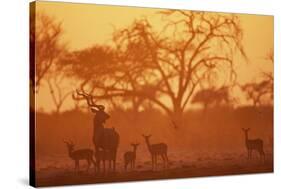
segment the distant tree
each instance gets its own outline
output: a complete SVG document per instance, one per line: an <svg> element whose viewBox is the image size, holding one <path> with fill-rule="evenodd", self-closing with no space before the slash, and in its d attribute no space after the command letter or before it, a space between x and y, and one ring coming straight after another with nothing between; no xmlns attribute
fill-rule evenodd
<svg viewBox="0 0 281 189"><path fill-rule="evenodd" d="M274 81L273 68L272 71L264 72L263 73L265 79L263 80L267 81L269 81L267 82L271 85L271 89L269 86L268 91L270 95L271 99L273 99L274 92L273 89ZM265 59L273 66L274 62L274 54L273 50L270 50Z"/></svg>
<svg viewBox="0 0 281 189"><path fill-rule="evenodd" d="M248 83L242 86L241 87L242 91L244 91L246 93L247 99L252 101L252 105L256 107L268 102L268 100L272 102L274 93L273 89L274 79L273 73L273 69L272 71L262 71L262 77L259 82ZM265 63L269 63L273 65L274 61L274 57L273 50L270 50L266 57L265 58Z"/></svg>
<svg viewBox="0 0 281 189"><path fill-rule="evenodd" d="M269 61L270 64L274 64L274 52L272 48L271 51L270 49L265 58L265 60ZM273 75L273 74L271 71L270 73ZM272 77L271 77L272 79L274 78Z"/></svg>
<svg viewBox="0 0 281 189"><path fill-rule="evenodd" d="M235 51L239 52L246 58L241 42L242 38L242 31L238 17L231 14L224 14L186 11L172 11L163 11L159 13L163 18L163 26L161 30L152 27L151 23L146 19L137 20L129 27L119 30L114 33L113 40L115 46L114 50L103 47L88 49L78 52L72 53L72 73L82 79L96 99L110 99L118 97L150 101L162 109L178 126L182 125L182 116L197 86L204 83L210 74L219 73L220 79L232 84L236 80L236 76L233 59Z"/></svg>
<svg viewBox="0 0 281 189"><path fill-rule="evenodd" d="M224 104L227 105L231 104L232 101L229 94L228 89L227 87L222 87L218 89L213 88L205 89L203 89L201 90L196 93L193 98L192 101L193 104L199 103L203 104L205 110L211 105L220 106Z"/></svg>
<svg viewBox="0 0 281 189"><path fill-rule="evenodd" d="M272 89L272 85L270 81L264 80L263 81L256 83L248 83L242 86L241 89L246 93L247 97L247 99L252 101L252 105L256 107L262 105L262 98L267 95L271 93Z"/></svg>

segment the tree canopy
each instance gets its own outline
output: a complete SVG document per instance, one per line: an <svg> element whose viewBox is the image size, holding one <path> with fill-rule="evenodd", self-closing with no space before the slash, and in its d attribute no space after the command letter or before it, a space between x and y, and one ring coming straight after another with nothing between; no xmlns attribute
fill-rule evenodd
<svg viewBox="0 0 281 189"><path fill-rule="evenodd" d="M230 14L208 13L200 12L167 10L158 13L164 18L164 24L161 30L155 29L148 19L143 18L135 21L131 26L115 31L113 35L114 47L98 46L70 53L68 57L64 62L70 67L69 74L82 80L81 85L88 88L96 99L107 99L122 98L143 100L147 100L159 107L177 123L181 124L181 117L187 106L195 90L200 86L205 85L213 76L220 77L215 82L221 80L225 83L231 84L236 81L236 73L234 67L234 54L238 52L246 57L241 41L243 34L238 17Z"/></svg>

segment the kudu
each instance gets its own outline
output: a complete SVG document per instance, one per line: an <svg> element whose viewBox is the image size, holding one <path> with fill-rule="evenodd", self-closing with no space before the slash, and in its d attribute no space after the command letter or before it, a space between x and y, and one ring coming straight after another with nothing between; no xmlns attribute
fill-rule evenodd
<svg viewBox="0 0 281 189"><path fill-rule="evenodd" d="M66 145L68 150L68 154L71 159L74 160L75 164L75 171L79 171L79 161L82 160L86 160L88 164L87 171L88 171L91 165L92 164L93 164L95 169L94 169L96 172L96 163L93 158L94 153L93 150L89 149L82 149L76 150L74 149L75 145L74 146L73 142L68 142L64 141L64 142Z"/></svg>
<svg viewBox="0 0 281 189"><path fill-rule="evenodd" d="M93 142L95 147L96 153L97 169L99 173L100 171L100 163L101 161L106 162L103 160L108 160L109 162L109 166L111 169L111 163L113 163L113 171L115 171L116 165L116 156L119 143L119 135L115 130L114 128L104 128L104 122L111 117L104 111L105 109L106 108L102 105L98 105L94 102L93 97L92 95L88 94L82 89L80 91L76 89L76 94L81 97L80 99L85 99L92 112L95 114L93 123L94 127L93 132ZM79 99L78 97L75 97L75 99ZM109 154L105 156L104 154Z"/></svg>
<svg viewBox="0 0 281 189"><path fill-rule="evenodd" d="M242 129L245 135L245 143L248 153L248 158L249 160L252 159L252 151L255 150L260 153L260 157L264 162L265 160L265 154L263 148L263 140L259 139L249 139L248 134L248 133L250 129L248 127L247 129L243 128Z"/></svg>
<svg viewBox="0 0 281 189"><path fill-rule="evenodd" d="M127 151L124 155L124 169L127 170L127 167L129 163L132 171L135 167L136 153L137 147L140 145L137 143L132 143L131 146L133 147L133 151Z"/></svg>
<svg viewBox="0 0 281 189"><path fill-rule="evenodd" d="M157 156L161 156L164 164L164 168L168 167L169 164L168 159L167 152L168 148L167 144L164 143L150 144L150 139L151 135L143 135L144 138L147 145L149 151L151 155L152 163L152 169L157 168Z"/></svg>

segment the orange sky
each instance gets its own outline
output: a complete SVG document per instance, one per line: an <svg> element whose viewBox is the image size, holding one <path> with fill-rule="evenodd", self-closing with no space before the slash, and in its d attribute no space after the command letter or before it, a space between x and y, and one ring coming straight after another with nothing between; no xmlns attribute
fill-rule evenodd
<svg viewBox="0 0 281 189"><path fill-rule="evenodd" d="M136 19L144 16L147 17L156 28L161 26L161 22L160 17L154 14L160 9L142 8L128 7L110 6L106 6L90 4L62 3L54 2L37 2L36 11L45 13L56 18L57 20L62 21L62 26L64 30L63 40L67 42L68 46L71 50L85 48L97 43L103 44L109 42L114 28L121 28L129 25ZM273 16L264 16L240 14L239 16L244 33L243 43L251 64L241 64L237 70L240 82L252 81L258 74L262 70L273 70L272 65L268 64L265 65L264 57L269 50L273 48ZM46 88L43 86L37 97L37 107L43 107L46 112L52 109L52 102L49 94ZM236 61L242 61L239 57Z"/></svg>

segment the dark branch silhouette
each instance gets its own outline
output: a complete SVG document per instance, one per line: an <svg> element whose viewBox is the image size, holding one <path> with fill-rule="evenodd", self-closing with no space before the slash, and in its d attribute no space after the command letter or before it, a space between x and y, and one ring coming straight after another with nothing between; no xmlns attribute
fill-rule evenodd
<svg viewBox="0 0 281 189"><path fill-rule="evenodd" d="M272 96L272 93L273 87L271 82L267 80L263 80L263 81L256 83L248 83L244 85L241 86L241 89L246 93L247 97L247 99L252 101L252 105L256 107L262 105L262 98L267 95L270 94L268 95Z"/></svg>
<svg viewBox="0 0 281 189"><path fill-rule="evenodd" d="M239 24L239 20L236 16L214 13L208 13L184 11L169 11L160 13L166 20L166 24L161 31L156 31L151 25L147 19L136 20L130 27L116 31L113 36L113 40L115 48L97 46L77 52L73 52L65 62L71 67L70 73L83 80L83 85L93 90L92 94L95 99L105 99L110 100L118 98L130 99L136 105L140 106L144 99L152 102L159 107L177 123L177 125L182 125L182 116L188 105L193 94L197 87L206 81L206 79L215 73L225 74L225 83L232 84L236 81L236 74L233 60L234 52L238 51L246 58L241 42L242 38L242 31Z"/></svg>
<svg viewBox="0 0 281 189"><path fill-rule="evenodd" d="M34 27L35 38L30 40L35 40L35 45L36 49L35 56L35 62L36 72L34 84L37 92L38 90L42 80L51 68L56 62L59 58L61 54L65 51L65 45L60 42L60 39L63 32L62 30L61 23L57 22L53 18L48 16L44 14L38 14L36 16L35 29Z"/></svg>
<svg viewBox="0 0 281 189"><path fill-rule="evenodd" d="M242 92L243 90L246 94L247 99L252 101L252 105L256 107L264 104L270 102L270 104L273 104L273 97L274 93L273 89L274 81L273 71L263 71L262 74L262 79L257 82L247 83L241 86ZM269 63L273 65L274 61L274 57L273 50L272 51L271 49L265 58L265 63Z"/></svg>
<svg viewBox="0 0 281 189"><path fill-rule="evenodd" d="M68 97L72 94L72 91L65 91L63 87L62 88L62 83L64 79L64 75L63 74L55 73L57 74L52 74L52 76L50 77L46 77L46 81L48 85L49 91L53 102L55 106L55 113L60 113L61 109L62 106L67 98Z"/></svg>

